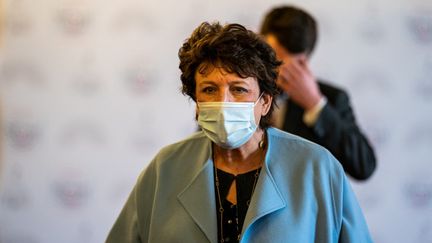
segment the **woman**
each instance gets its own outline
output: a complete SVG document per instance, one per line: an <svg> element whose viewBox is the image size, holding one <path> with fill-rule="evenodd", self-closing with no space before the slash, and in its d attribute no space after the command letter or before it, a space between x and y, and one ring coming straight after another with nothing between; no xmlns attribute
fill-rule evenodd
<svg viewBox="0 0 432 243"><path fill-rule="evenodd" d="M140 177L120 215L110 232L107 242L345 242L371 242L366 224L358 204L340 165L330 153L319 145L270 127L269 121L277 91L276 80L279 63L270 47L254 33L237 24L226 25L203 23L192 34L179 51L181 75L183 91L197 103L197 120L202 130L184 140L164 148L159 152Z"/></svg>

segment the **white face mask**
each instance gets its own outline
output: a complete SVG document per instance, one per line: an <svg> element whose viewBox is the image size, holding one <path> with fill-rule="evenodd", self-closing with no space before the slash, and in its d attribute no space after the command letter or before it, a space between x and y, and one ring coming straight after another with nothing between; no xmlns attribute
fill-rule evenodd
<svg viewBox="0 0 432 243"><path fill-rule="evenodd" d="M221 147L231 149L237 148L243 145L251 138L257 127L255 120L254 111L255 106L262 96L262 93L256 102L198 102L199 113L198 114L198 123L208 138Z"/></svg>

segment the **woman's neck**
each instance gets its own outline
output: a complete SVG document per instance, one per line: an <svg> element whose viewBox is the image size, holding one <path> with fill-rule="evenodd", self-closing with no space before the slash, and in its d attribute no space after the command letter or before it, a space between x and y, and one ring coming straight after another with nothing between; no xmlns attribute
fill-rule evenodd
<svg viewBox="0 0 432 243"><path fill-rule="evenodd" d="M266 151L266 146L262 146L262 143L265 139L265 132L261 129L257 129L257 130L248 142L236 149L225 149L220 147L216 145L213 145L214 156L214 162L217 168L227 172L235 175L242 174L261 167L264 160L265 155Z"/></svg>

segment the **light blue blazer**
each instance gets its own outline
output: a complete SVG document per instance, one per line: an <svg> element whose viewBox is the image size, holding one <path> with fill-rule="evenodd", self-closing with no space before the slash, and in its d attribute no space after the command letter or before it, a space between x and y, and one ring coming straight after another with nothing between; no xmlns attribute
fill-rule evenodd
<svg viewBox="0 0 432 243"><path fill-rule="evenodd" d="M267 131L268 139L268 151L247 213L242 231L241 242L291 242L298 243L321 242L372 242L366 223L358 203L340 164L326 149L309 141L270 127ZM184 140L165 147L156 156L140 176L117 220L110 231L106 242L112 243L153 242L157 243L170 242L217 242L217 223L211 142L201 131Z"/></svg>

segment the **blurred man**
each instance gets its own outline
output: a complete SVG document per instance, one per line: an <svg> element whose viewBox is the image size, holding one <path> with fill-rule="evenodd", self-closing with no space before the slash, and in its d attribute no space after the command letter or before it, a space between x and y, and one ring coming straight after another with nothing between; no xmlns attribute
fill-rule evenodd
<svg viewBox="0 0 432 243"><path fill-rule="evenodd" d="M309 60L317 39L317 24L313 17L301 9L291 6L282 6L273 9L266 15L261 27L261 33L276 52L277 58L283 62L279 70L278 85L283 93L278 101L279 107L274 114L273 125L288 132L301 136L325 147L340 161L345 171L355 179L364 180L371 176L376 166L376 159L373 150L364 134L360 130L356 123L355 117L347 93L343 90L323 82L315 77L309 66Z"/></svg>

